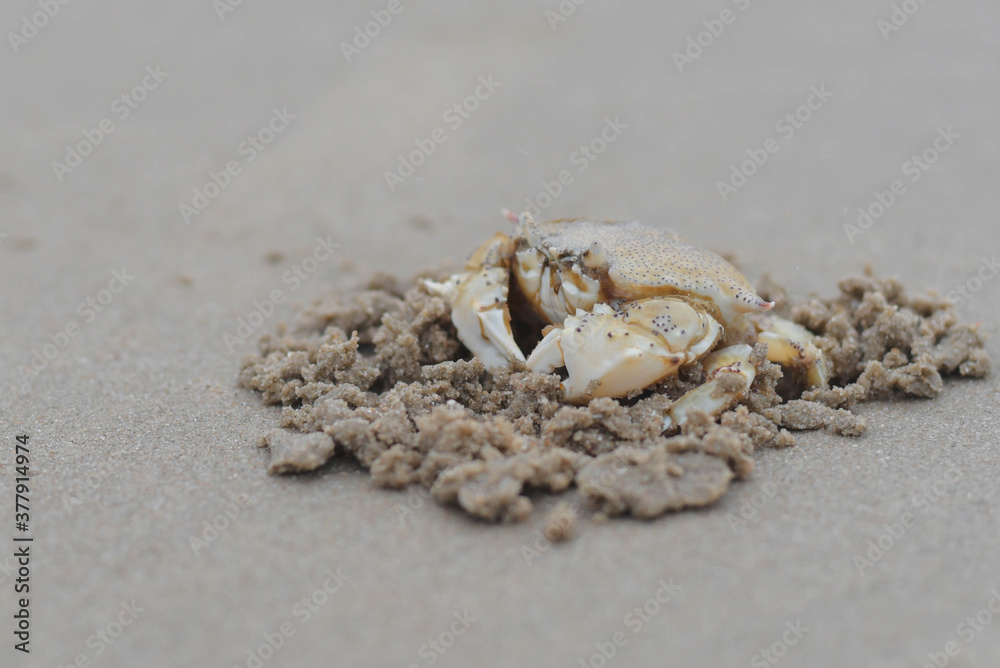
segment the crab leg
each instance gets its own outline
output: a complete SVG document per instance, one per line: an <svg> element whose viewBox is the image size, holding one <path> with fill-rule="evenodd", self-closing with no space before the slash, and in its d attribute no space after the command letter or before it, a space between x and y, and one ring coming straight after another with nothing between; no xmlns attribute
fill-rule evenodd
<svg viewBox="0 0 1000 668"><path fill-rule="evenodd" d="M507 366L509 359L524 361L524 356L512 336L507 298L508 294L508 271L504 261L504 246L511 241L506 235L498 234L473 253L466 266L468 271L455 274L443 282L425 280L424 284L429 291L445 298L450 303L452 319L460 340L491 369Z"/></svg>
<svg viewBox="0 0 1000 668"><path fill-rule="evenodd" d="M621 396L644 388L675 372L681 366L700 358L715 345L721 335L721 327L712 317L678 298L664 297L644 299L626 303L618 311L605 304L597 304L589 314L581 310L565 319L562 326L552 328L527 358L526 365L529 370L548 373L561 366L566 366L568 377L563 384L568 401L584 403L597 396Z"/></svg>
<svg viewBox="0 0 1000 668"><path fill-rule="evenodd" d="M754 317L753 322L758 332L757 341L769 344L767 357L770 361L791 367L805 368L807 382L814 387L826 387L829 377L829 367L823 352L813 344L814 335L805 328L789 320L769 314L762 314Z"/></svg>
<svg viewBox="0 0 1000 668"><path fill-rule="evenodd" d="M738 344L713 352L704 359L703 366L706 374L707 382L681 396L670 408L664 422L664 430L685 423L690 412L697 411L716 416L745 395L755 377L757 371L749 360L752 350L751 346L744 344Z"/></svg>

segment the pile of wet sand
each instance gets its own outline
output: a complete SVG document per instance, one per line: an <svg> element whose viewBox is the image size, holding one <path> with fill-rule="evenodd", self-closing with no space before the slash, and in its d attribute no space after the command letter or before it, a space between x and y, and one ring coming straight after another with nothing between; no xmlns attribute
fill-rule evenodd
<svg viewBox="0 0 1000 668"><path fill-rule="evenodd" d="M263 335L259 354L244 359L239 383L261 393L266 404L282 404L281 425L261 441L270 451L270 474L312 472L340 453L355 458L381 487L395 488L420 484L440 503L455 505L475 517L498 521L520 521L532 512L531 494L561 492L575 485L597 514L653 518L672 510L709 505L726 493L732 480L746 478L754 469L754 449L794 446L793 430L825 429L848 436L861 436L866 422L850 411L857 403L906 396L932 398L943 390L942 374L981 378L989 373L990 361L976 327L960 323L950 302L931 293L909 297L897 279L877 279L870 273L841 280L837 297L791 303L786 292L766 276L757 285L762 298L776 300L776 312L810 329L830 361L832 383L828 389L797 392L780 367L765 360L766 348L758 343L752 361L758 373L746 398L714 420L697 414L678 432L661 434L665 411L681 394L703 382L700 363L683 367L678 375L628 399L597 398L584 407L565 403L558 374L540 374L513 367L492 374L458 342L446 302L424 290L418 278L405 283L387 276L376 277L364 289L349 295L332 294L305 308L292 328L281 326L277 335ZM569 537L573 523L551 522L546 532L553 538Z"/></svg>

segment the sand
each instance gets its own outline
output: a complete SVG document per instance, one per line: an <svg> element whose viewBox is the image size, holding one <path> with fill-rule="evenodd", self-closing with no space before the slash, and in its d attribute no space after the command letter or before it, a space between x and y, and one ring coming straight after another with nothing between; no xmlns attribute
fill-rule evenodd
<svg viewBox="0 0 1000 668"><path fill-rule="evenodd" d="M389 3L240 3L220 19L211 3L65 4L17 53L6 39L0 138L0 491L10 540L13 530L13 437L26 432L32 445L31 655L13 653L13 549L0 552L0 666L248 666L311 666L466 666L597 665L614 648L607 665L766 665L799 666L919 667L952 649L951 666L991 666L1000 655L994 597L1000 586L998 375L976 380L946 373L936 398L827 399L868 423L861 437L820 430L794 432L795 447L754 449L752 471L713 504L644 520L609 514L633 497L608 489L602 518L574 484L561 493L529 492L533 510L522 522L491 522L435 501L422 484L387 491L346 455L309 474L271 475L262 439L282 424L282 409L239 385L241 361L267 332L277 341L314 300L348 293L379 269L401 278L460 259L506 222L496 212L541 206L540 217L628 218L675 229L699 245L729 254L755 283L768 271L796 305L836 297L838 280L872 263L877 277L897 276L912 297L931 289L959 297L958 321L978 326L994 362L998 355L1000 228L996 224L997 107L995 38L1000 18L993 4L924 3L897 31L881 32L893 3L808 7L792 2L630 6L587 0L553 30L545 13L559 3L409 3L349 63L340 47ZM52 167L107 118L115 128L60 181ZM440 128L447 138L393 190L385 177ZM725 8L734 18L690 64L674 60ZM2 11L5 36L41 10L37 3L9 3ZM768 160L723 200L719 186L762 150ZM272 141L253 153L240 145L266 128ZM117 99L145 97L124 119ZM443 116L472 95L475 112ZM185 220L179 205L205 204ZM666 481L677 463L663 455Z"/></svg>
<svg viewBox="0 0 1000 668"><path fill-rule="evenodd" d="M733 478L747 478L753 470L752 452L761 447L789 447L796 442L788 430L824 429L846 436L862 436L868 424L848 409L870 400L937 396L943 388L942 373L974 378L988 377L991 365L979 327L959 322L953 302L931 293L909 297L897 279L879 280L868 267L866 275L841 279L836 298L793 303L784 289L765 278L766 299L774 295L777 312L808 328L823 354L831 382L810 390L800 369L767 362L767 344L758 343L750 360L757 372L747 394L717 417L698 413L665 431L662 420L671 404L705 381L699 360L643 391L619 398L599 397L580 407L567 400L562 373L531 373L515 362L489 373L458 339L449 303L427 289L424 276L404 282L380 275L355 294L326 296L302 310L294 329L278 338L265 334L259 342L260 354L243 359L240 384L259 392L267 403L282 404L282 430L271 431L261 443L269 449L269 473L303 473L318 470L340 451L369 470L376 484L390 489L422 484L433 498L486 520L524 521L533 509L530 491L562 493L573 484L599 513L653 519L666 512L709 505L725 495Z"/></svg>

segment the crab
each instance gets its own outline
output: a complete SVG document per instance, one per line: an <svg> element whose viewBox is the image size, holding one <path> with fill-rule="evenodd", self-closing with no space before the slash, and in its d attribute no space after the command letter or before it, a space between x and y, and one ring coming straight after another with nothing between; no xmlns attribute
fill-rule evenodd
<svg viewBox="0 0 1000 668"><path fill-rule="evenodd" d="M754 342L768 343L768 360L801 370L809 386L826 386L829 366L808 329L770 313L775 303L763 300L741 273L721 256L683 241L675 232L652 228L641 223L568 219L537 223L525 212L519 216L503 211L516 228L512 235L498 232L470 255L464 270L441 282L425 281L427 289L447 300L459 340L492 371L516 360L532 372L551 373L564 366L567 374L562 384L567 402L583 404L596 397L630 397L676 373L682 366L701 361L706 382L678 398L664 417L664 430L683 424L692 410L717 415L746 395L757 371L750 360ZM512 332L512 311L516 326L534 320L543 326L541 339L526 357Z"/></svg>

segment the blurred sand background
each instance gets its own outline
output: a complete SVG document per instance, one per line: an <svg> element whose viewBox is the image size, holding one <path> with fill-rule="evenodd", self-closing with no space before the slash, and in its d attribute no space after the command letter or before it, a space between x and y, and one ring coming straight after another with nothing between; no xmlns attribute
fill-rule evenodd
<svg viewBox="0 0 1000 668"><path fill-rule="evenodd" d="M949 381L939 399L862 405L871 429L860 439L805 433L795 449L760 452L756 473L713 508L646 521L583 522L574 541L549 548L538 540L549 498L525 525L487 526L412 495L378 490L356 466L342 461L309 478L269 478L257 440L277 423L279 412L235 385L240 359L298 303L356 284L377 268L404 275L449 258L457 265L484 237L505 226L500 208L522 209L565 169L572 178L542 215L612 217L673 227L693 241L734 255L752 281L768 270L797 294L834 294L836 280L872 261L880 274L898 274L912 290L971 288L960 314L993 335L989 350L997 362L1000 280L989 266L1000 250L996 195L1000 184L1000 5L989 2L839 2L582 3L517 1L491 4L411 0L361 2L71 2L43 20L40 2L4 4L0 152L0 486L5 536L13 531L14 435L28 433L32 448L31 655L12 650L13 557L0 557L0 665L158 666L252 666L268 636L282 641L263 666L599 666L616 633L625 640L606 665L637 666L920 666L953 647L952 667L995 666L1000 658L1000 617L969 625L1000 585L998 374L983 381ZM778 149L724 202L717 185L770 138ZM445 138L403 182L389 187L385 176L440 127ZM861 235L844 232L896 179L906 188ZM285 300L243 343L227 338L277 289ZM232 162L240 170L188 221L180 209ZM105 120L114 128L68 172L54 166ZM870 566L857 562L905 513L913 521ZM276 109L288 119L251 161L244 141L269 127ZM926 170L905 165L951 127L952 139ZM619 133L582 171L580 148L600 138L609 118ZM374 17L392 19L348 60L343 50ZM669 602L652 605L662 580L679 589ZM319 239L339 246L327 259L311 264ZM118 636L117 620L132 603L142 611ZM454 105L476 106L456 128ZM679 67L674 53L698 55Z"/></svg>

